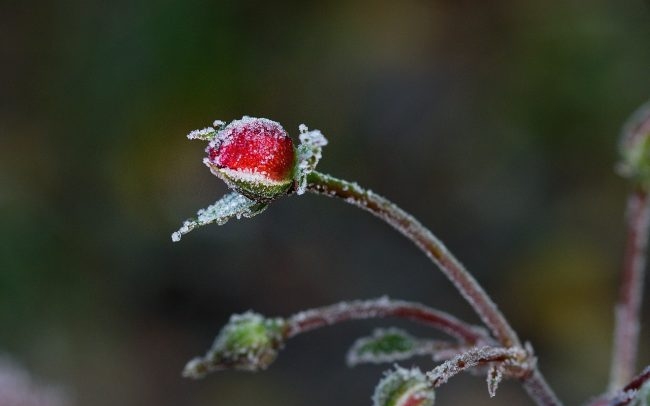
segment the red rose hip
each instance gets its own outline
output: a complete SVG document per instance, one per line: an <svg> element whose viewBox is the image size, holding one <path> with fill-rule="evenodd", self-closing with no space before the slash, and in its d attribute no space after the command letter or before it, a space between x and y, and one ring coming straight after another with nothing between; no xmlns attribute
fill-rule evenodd
<svg viewBox="0 0 650 406"><path fill-rule="evenodd" d="M270 200L287 192L293 182L293 174L295 163L295 154L292 140L280 124L271 120L259 118L244 117L240 120L235 120L218 132L215 138L211 141L206 150L208 156L204 161L210 168L213 173L223 179L229 186L248 197L255 200Z"/></svg>

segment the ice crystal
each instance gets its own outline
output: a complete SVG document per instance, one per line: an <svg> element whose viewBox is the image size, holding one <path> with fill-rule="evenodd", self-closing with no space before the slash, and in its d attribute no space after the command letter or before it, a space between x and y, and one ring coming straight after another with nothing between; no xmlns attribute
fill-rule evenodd
<svg viewBox="0 0 650 406"><path fill-rule="evenodd" d="M386 372L384 378L380 381L376 387L372 398L373 406L433 406L435 399L435 393L433 389L427 381L425 376L418 368L407 369L396 366L394 369Z"/></svg>
<svg viewBox="0 0 650 406"><path fill-rule="evenodd" d="M252 217L264 211L267 206L266 204L257 202L235 192L226 195L212 205L198 211L196 217L186 220L183 224L180 229L173 233L171 237L174 242L179 241L183 235L188 233L194 229L208 224L215 223L222 225L234 216L239 220L242 216L248 218Z"/></svg>
<svg viewBox="0 0 650 406"><path fill-rule="evenodd" d="M286 327L286 322L279 318L269 319L250 311L240 315L233 315L226 326L220 331L212 347L204 357L197 357L188 362L183 372L184 377L201 378L209 372L227 369L235 369L249 371L256 371L266 369L275 359L284 342L284 334Z"/></svg>
<svg viewBox="0 0 650 406"><path fill-rule="evenodd" d="M405 331L397 328L389 328L387 329L376 329L371 336L359 338L352 346L348 352L346 358L348 366L353 367L359 364L366 363L385 363L408 359L415 356L428 355L432 355L437 358L439 353L449 351L454 354L458 351L458 348L442 341L421 339L414 337Z"/></svg>
<svg viewBox="0 0 650 406"><path fill-rule="evenodd" d="M309 130L305 124L300 124L299 129L300 133L299 138L301 143L297 148L297 162L295 178L297 184L296 193L300 195L306 191L307 181L307 176L314 171L322 156L322 148L329 142L319 130Z"/></svg>

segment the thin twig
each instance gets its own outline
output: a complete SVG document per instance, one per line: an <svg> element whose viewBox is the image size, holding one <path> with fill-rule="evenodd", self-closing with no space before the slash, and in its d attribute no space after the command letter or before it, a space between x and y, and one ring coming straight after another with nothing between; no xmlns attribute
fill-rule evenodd
<svg viewBox="0 0 650 406"><path fill-rule="evenodd" d="M617 390L630 380L636 368L636 360L638 348L640 308L642 299L648 235L648 227L650 219L650 200L647 193L639 189L631 194L628 201L627 222L627 239L625 251L619 301L616 310L613 355L610 376L610 391Z"/></svg>
<svg viewBox="0 0 650 406"><path fill-rule="evenodd" d="M480 343L487 344L493 341L487 332L483 328L466 323L444 312L415 303L384 298L360 301L343 302L325 307L312 309L295 314L287 319L288 328L286 334L287 338L325 326L345 321L382 317L395 317L408 319L437 329L459 340L464 344L475 345Z"/></svg>
<svg viewBox="0 0 650 406"><path fill-rule="evenodd" d="M503 347L521 347L521 342L516 334L496 305L468 271L463 266L433 234L412 216L391 202L369 190L364 189L357 184L339 179L313 171L308 176L307 190L313 193L342 199L365 210L370 212L383 220L408 238L417 246L437 265L474 309ZM523 382L529 394L539 406L557 406L561 404L538 370Z"/></svg>
<svg viewBox="0 0 650 406"><path fill-rule="evenodd" d="M634 400L635 400L639 390L645 383L650 382L650 366L648 366L640 374L635 377L625 386L621 389L615 392L603 395L593 400L586 405L588 406L624 406L629 404Z"/></svg>

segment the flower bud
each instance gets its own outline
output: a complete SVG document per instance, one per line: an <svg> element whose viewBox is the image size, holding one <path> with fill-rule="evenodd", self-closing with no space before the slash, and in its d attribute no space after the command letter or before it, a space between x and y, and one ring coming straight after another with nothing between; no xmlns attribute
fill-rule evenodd
<svg viewBox="0 0 650 406"><path fill-rule="evenodd" d="M399 367L395 367L395 369L387 372L375 389L373 397L373 406L433 406L435 399L435 393L433 389L423 373L419 369L415 368L409 370Z"/></svg>
<svg viewBox="0 0 650 406"><path fill-rule="evenodd" d="M622 157L622 161L619 167L621 175L634 179L645 188L650 188L650 103L646 103L633 114L625 125L621 136L620 149Z"/></svg>
<svg viewBox="0 0 650 406"><path fill-rule="evenodd" d="M199 378L211 371L227 369L234 369L250 371L265 370L275 359L284 342L284 333L286 329L286 322L282 319L268 319L251 311L240 315L233 315L226 326L222 328L211 349L204 358L195 358L186 365L183 375L188 377Z"/></svg>
<svg viewBox="0 0 650 406"><path fill-rule="evenodd" d="M244 116L241 120L235 120L220 130L210 142L206 150L208 156L204 161L214 174L220 177L231 187L240 193L256 201L267 201L277 197L287 192L293 182L293 174L295 163L295 154L293 142L279 123L266 119L248 117Z"/></svg>

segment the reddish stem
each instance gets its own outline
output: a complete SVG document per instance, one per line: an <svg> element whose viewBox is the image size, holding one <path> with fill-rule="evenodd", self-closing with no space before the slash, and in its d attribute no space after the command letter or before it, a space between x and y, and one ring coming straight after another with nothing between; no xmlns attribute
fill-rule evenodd
<svg viewBox="0 0 650 406"><path fill-rule="evenodd" d="M501 345L505 347L521 347L521 343L517 335L496 305L475 279L437 237L412 216L388 200L369 190L364 189L355 183L349 182L316 172L311 172L308 176L307 190L313 193L341 199L373 214L384 221L409 239L431 259L443 272L477 313ZM523 384L531 398L540 406L558 406L562 404L548 385L539 370L535 368L532 374L523 380Z"/></svg>
<svg viewBox="0 0 650 406"><path fill-rule="evenodd" d="M629 404L636 399L637 392L645 383L650 381L650 365L641 373L635 377L624 387L613 394L604 395L590 402L587 406L624 406Z"/></svg>
<svg viewBox="0 0 650 406"><path fill-rule="evenodd" d="M617 390L632 378L634 372L638 348L640 308L642 299L648 235L648 227L650 219L650 207L648 193L639 189L632 193L628 199L627 218L627 240L625 249L619 301L616 308L613 356L610 377L610 390Z"/></svg>
<svg viewBox="0 0 650 406"><path fill-rule="evenodd" d="M471 345L490 343L494 341L483 328L466 323L444 312L429 308L416 303L381 298L372 300L344 302L324 307L313 309L298 313L288 318L288 329L286 334L287 338L319 328L346 321L372 318L395 317L408 319L437 329L457 339L463 343Z"/></svg>

